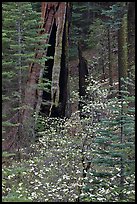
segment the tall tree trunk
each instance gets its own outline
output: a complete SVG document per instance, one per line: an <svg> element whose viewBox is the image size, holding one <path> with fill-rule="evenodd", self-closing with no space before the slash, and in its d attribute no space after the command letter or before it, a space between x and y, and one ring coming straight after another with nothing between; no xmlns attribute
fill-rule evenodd
<svg viewBox="0 0 137 204"><path fill-rule="evenodd" d="M82 47L80 42L78 42L78 48L79 62L79 66L78 64L79 70L79 90L80 96L85 96L86 94L86 78L88 74L87 60L82 56Z"/></svg>
<svg viewBox="0 0 137 204"><path fill-rule="evenodd" d="M133 78L132 74L135 75L135 2L129 2L128 5L128 14L127 18L128 22L128 76L129 78ZM128 89L130 95L134 95L135 94L132 87L129 84Z"/></svg>
<svg viewBox="0 0 137 204"><path fill-rule="evenodd" d="M65 113L65 108L67 101L67 80L68 76L67 65L68 55L67 57L68 41L69 21L70 3L66 2L42 2L41 10L42 24L40 27L43 30L38 35L49 34L49 38L44 38L42 44L46 45L49 41L52 30L57 30L54 33L55 42L56 42L54 49L55 49L54 56L52 71L51 97L51 104L49 107L50 110L49 113L50 116L52 111L53 106L58 107L60 102L63 107L62 109ZM24 109L19 115L21 122L22 131L24 132L22 139L24 145L28 145L32 140L35 135L34 133L35 125L35 121L33 116L36 111L36 118L39 113L42 101L42 97L43 91L38 88L39 81L43 76L45 65L40 65L40 63L34 62L30 66L29 74L26 86L24 101ZM17 127L14 127L8 135L8 138L14 137L14 142L9 139L8 144L3 145L3 149L7 150L13 148L15 140L17 139ZM47 48L45 45L45 53L36 50L35 57L36 60L40 60L43 57L47 55ZM17 121L18 115L17 114L13 121Z"/></svg>
<svg viewBox="0 0 137 204"><path fill-rule="evenodd" d="M121 90L125 89L124 88L124 84L125 85L123 82L122 77L124 80L127 76L127 15L124 15L122 19L121 25L119 30L118 31L118 67L119 83L119 93L121 97Z"/></svg>
<svg viewBox="0 0 137 204"><path fill-rule="evenodd" d="M18 38L18 55L19 53L18 62L18 66L19 70L18 73L18 80L19 94L18 109L19 107L18 122L20 124L21 124L21 114L22 98L22 65L21 61L22 63L21 54L21 38L22 40L21 28L20 21L17 22ZM19 125L18 127L18 131L17 135L18 134L17 142L18 154L20 150L20 146L19 144L21 140L22 132L21 126Z"/></svg>
<svg viewBox="0 0 137 204"><path fill-rule="evenodd" d="M36 63L32 63L30 67L30 70L28 79L26 87L24 103L25 105L25 109L22 116L23 117L22 121L23 127L24 125L24 130L30 131L30 126L31 128L31 130L34 131L34 122L33 117L32 119L35 110L36 110L36 114L38 114L41 102L41 98L42 92L41 90L38 90L38 84L40 77L44 76L43 75L44 69L40 64ZM59 3L57 2L52 2L54 3L48 2L49 3L43 2L42 3L42 7L41 12L42 12L41 16L43 21L41 28L42 28L45 30L40 33L41 35L46 33L50 35L52 28L54 22L55 12L57 8ZM44 53L39 53L39 52L35 54L35 58L38 59L42 59ZM43 40L43 43L47 44L49 40L49 38L47 38ZM47 52L47 48L45 51L45 56Z"/></svg>
<svg viewBox="0 0 137 204"><path fill-rule="evenodd" d="M120 143L123 144L124 142L124 133L123 116L123 109L125 108L123 102L123 97L124 93L123 92L125 89L126 84L124 83L123 79L126 79L127 75L127 15L125 14L122 19L121 25L119 30L118 33L118 65L119 83L119 100L121 104L120 127ZM120 170L121 168L120 175L120 189L121 189L119 193L119 197L121 201L124 199L124 195L123 190L122 191L124 185L125 179L124 172L125 174L124 161L123 157L121 157L121 163Z"/></svg>
<svg viewBox="0 0 137 204"><path fill-rule="evenodd" d="M100 67L102 72L101 75L101 80L104 80L105 82L105 45L103 41L104 41L104 37L102 41L102 38L100 41L100 45L101 45L99 49L99 57L100 55L99 63L99 67Z"/></svg>
<svg viewBox="0 0 137 204"><path fill-rule="evenodd" d="M82 55L82 45L80 41L78 43L78 47L79 63L78 67L79 69L79 96L82 97L83 97L83 100L84 100L84 96L86 96L86 88L87 84L86 82L86 78L88 75L88 70L87 61ZM84 104L84 101L83 101L80 101L79 103L79 107L81 110ZM82 116L82 111L81 114Z"/></svg>
<svg viewBox="0 0 137 204"><path fill-rule="evenodd" d="M130 72L132 66L135 65L135 2L129 2L128 7L128 18L127 16L128 20L128 71Z"/></svg>
<svg viewBox="0 0 137 204"><path fill-rule="evenodd" d="M57 107L59 103L60 89L59 84L59 80L61 69L61 65L62 51L63 33L64 32L66 15L66 8L67 10L65 3L60 6L59 5L59 10L56 17L56 24L57 28L56 35L56 42L55 47L54 62L52 72L52 77L51 94L51 106L49 115L51 115L51 111L54 104L55 107Z"/></svg>
<svg viewBox="0 0 137 204"><path fill-rule="evenodd" d="M114 89L113 88L113 75L112 68L113 64L112 59L112 52L111 48L112 50L111 43L111 29L112 28L108 27L108 56L109 70L109 82L110 90Z"/></svg>
<svg viewBox="0 0 137 204"><path fill-rule="evenodd" d="M60 93L60 84L59 86L60 78L62 58L63 53L65 58L67 55L66 53L64 54L66 47L63 51L63 38L64 37L66 41L64 46L67 46L68 43L66 43L68 39L67 38L68 33L67 20L68 16L67 12L68 12L69 3L63 2L42 2L42 17L44 22L43 23L42 28L44 28L44 33L48 33L50 35L53 28L53 24L56 28L56 35L52 37L56 38L55 43L54 61L52 69L52 74L51 95L51 105L49 113L50 116L52 111L53 106L57 107L59 105ZM31 90L27 89L26 88L25 103L28 105L32 107L32 111L28 112L26 109L23 115L23 125L25 121L26 123L26 118L30 119L35 110L36 110L36 116L39 113L42 100L42 91L40 91L36 89L32 90L31 86L36 85L37 85L39 78L40 77L42 77L44 72L44 68L41 68L39 64L32 64L29 78L27 87L31 89ZM39 53L41 54L36 55L36 58L41 58L43 54ZM50 39L46 39L44 43L48 43ZM47 55L47 51L46 49L46 53ZM67 69L66 64L65 67ZM64 33L65 37L63 35ZM37 104L36 106L34 105Z"/></svg>

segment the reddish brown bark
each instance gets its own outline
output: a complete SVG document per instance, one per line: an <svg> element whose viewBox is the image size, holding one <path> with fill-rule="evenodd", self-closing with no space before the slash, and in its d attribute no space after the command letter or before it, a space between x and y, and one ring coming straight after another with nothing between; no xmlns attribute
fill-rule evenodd
<svg viewBox="0 0 137 204"><path fill-rule="evenodd" d="M44 32L42 33L46 33L50 35L54 21L55 21L57 27L59 27L60 28L56 30L59 32L55 35L59 35L57 36L56 37L58 41L58 37L61 33L63 29L64 23L63 23L66 10L67 4L66 2L42 2L42 17L43 21L42 28L44 28ZM39 77L41 68L42 67L38 64L34 64L34 62L31 66L31 68L29 78L27 83L27 87L25 95L25 103L26 105L30 105L33 110L35 109L35 105L37 102L37 95L38 93L39 96L39 91L35 88L35 86L38 82ZM31 110L29 111L26 109L24 113L23 120L25 120L30 117L30 114ZM42 56L42 54L36 54L36 58L41 58ZM44 44L48 43L48 40L50 39L45 39ZM57 43L56 41L57 47L59 42L57 41ZM36 89L37 91L38 92L36 94ZM33 87L34 85L34 89ZM54 78L54 75L53 76Z"/></svg>
<svg viewBox="0 0 137 204"><path fill-rule="evenodd" d="M42 91L37 88L39 87L37 87L40 75L43 73L41 65L33 62L30 66L28 79L27 81L24 100L24 110L20 110L19 115L20 115L20 119L19 121L23 121L19 124L19 127L13 127L7 135L7 138L4 140L3 145L3 149L6 150L17 148L16 147L15 143L18 143L18 130L21 129L21 135L24 131L24 134L19 137L22 141L21 140L21 144L26 142L29 140L28 139L25 132L29 131L30 125L33 126L34 121L32 120L32 116L36 110L37 107L37 112L39 111L42 100ZM41 7L41 11L42 23L41 28L45 29L38 34L40 35L45 34L45 33L50 35L52 30L53 24L55 23L57 27L56 40L56 48L55 52L57 52L60 36L58 35L63 35L63 32L67 32L67 31L63 29L67 29L67 25L65 28L64 26L66 22L66 18L68 18L67 14L66 16L67 7L69 7L69 3L65 2L42 2ZM52 101L55 93L55 91L59 92L59 81L57 82L56 80L56 88L53 80L52 85L52 90L51 99ZM45 50L45 53L39 53L37 49L36 51L35 58L40 60L43 56L47 54L47 50ZM42 43L45 43L45 45L49 42L49 38L45 38ZM52 78L54 81L54 74L55 70L53 68L52 73ZM18 116L14 118L14 123L18 122ZM60 76L58 73L58 80ZM63 53L60 53L60 57L61 55ZM60 97L56 95L58 98Z"/></svg>
<svg viewBox="0 0 137 204"><path fill-rule="evenodd" d="M30 67L30 71L27 83L25 95L25 101L24 103L28 106L29 106L28 108L24 110L23 119L23 125L25 121L30 118L36 107L38 96L40 91L38 91L37 86L40 74L41 68L41 66L40 65L36 63L32 63ZM50 34L52 29L53 24L58 12L57 11L58 6L59 8L60 2L42 2L42 14L41 16L43 20L43 23L41 27L44 28L43 34L45 33ZM36 52L35 57L36 58L42 58L43 54L39 53L38 55ZM43 43L47 44L49 39L45 39ZM62 5L61 6L62 8Z"/></svg>

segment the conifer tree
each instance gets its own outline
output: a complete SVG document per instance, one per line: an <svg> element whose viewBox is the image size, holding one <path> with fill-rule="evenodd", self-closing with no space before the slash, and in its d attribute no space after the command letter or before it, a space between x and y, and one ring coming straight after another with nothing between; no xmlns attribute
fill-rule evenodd
<svg viewBox="0 0 137 204"><path fill-rule="evenodd" d="M135 116L135 109L129 105L132 100L132 103L135 99L134 96L130 97L127 94L127 92L123 92L122 99L114 98L106 101L105 94L106 90L98 91L98 84L87 87L90 95L94 90L96 98L88 103L83 107L83 111L88 116L84 118L83 123L87 124L85 127L87 136L86 141L87 148L84 152L84 157L88 157L88 162L90 162L90 166L85 173L83 180L83 185L82 192L80 197L81 201L104 202L124 202L128 201L134 202L135 198L134 199L135 193L134 189L135 181L135 160L134 156L135 152L135 128L134 124ZM96 114L94 115L95 111L100 109L101 112L105 112L105 114L101 113L104 116L99 118L98 122L95 121ZM105 101L105 105L101 104L103 99ZM87 114L90 112L92 115ZM125 83L129 83L126 80ZM86 166L86 159L85 164Z"/></svg>
<svg viewBox="0 0 137 204"><path fill-rule="evenodd" d="M2 37L3 35L2 42L2 68L3 70L2 75L3 79L2 83L3 101L3 126L6 132L5 136L7 133L11 128L11 127L15 126L16 132L21 139L22 130L21 125L21 114L23 110L23 101L27 76L29 72L28 68L30 63L34 60L34 56L35 50L39 47L40 38L37 33L40 20L40 14L32 9L31 3L17 2L6 2L2 4ZM3 148L8 148L8 140L11 140L10 137L4 144ZM14 136L12 138L12 143L17 143L20 141L15 141ZM44 49L42 47L38 49Z"/></svg>

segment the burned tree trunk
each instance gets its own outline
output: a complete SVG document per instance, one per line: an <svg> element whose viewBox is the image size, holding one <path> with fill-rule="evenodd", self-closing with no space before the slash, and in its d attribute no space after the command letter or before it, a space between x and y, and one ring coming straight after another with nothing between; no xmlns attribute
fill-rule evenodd
<svg viewBox="0 0 137 204"><path fill-rule="evenodd" d="M31 63L29 73L28 80L26 86L24 101L24 108L21 113L21 123L19 124L22 128L23 133L22 138L23 143L28 143L28 141L32 141L34 133L35 126L35 122L40 111L43 111L45 115L56 116L56 114L60 116L65 115L65 111L67 100L67 90L68 68L67 66L68 62L68 56L67 52L68 48L68 39L69 23L70 3L66 2L42 2L41 12L41 16L43 21L41 26L42 30L38 35L49 34L49 38L43 39L42 46L45 44L45 51L46 52L42 53L38 50L36 50L35 57L36 60L40 60L44 57L52 55L53 59L46 61L44 66L39 63L35 62ZM51 81L51 90L49 94L46 91L39 89L39 82L45 77ZM14 141L18 138L17 133L18 132L16 126L8 133L8 138L11 138L11 135L13 135ZM3 149L7 150L13 146L14 142L9 139L7 144L3 144ZM42 105L42 100L43 102L44 96L48 105ZM47 48L48 42L52 45ZM35 112L35 120L33 116ZM48 69L46 71L45 65ZM5 139L5 143L8 141ZM15 122L17 119L15 117Z"/></svg>
<svg viewBox="0 0 137 204"><path fill-rule="evenodd" d="M80 96L85 96L86 92L86 78L88 74L87 60L82 56L82 49L81 44L79 41L78 46L79 62L79 66L78 64L79 70L79 90Z"/></svg>
<svg viewBox="0 0 137 204"><path fill-rule="evenodd" d="M46 115L52 115L52 111L54 107L58 107L59 106L60 98L61 98L60 93L61 86L60 81L62 80L63 82L63 77L66 77L67 74L66 59L67 54L66 49L68 34L67 21L69 4L65 2L47 2L49 3L42 2L42 18L44 19L43 26L42 26L44 29L44 33L47 33L51 35L48 40L49 41L45 40L45 43L51 43L51 49L50 47L46 50L46 54L50 55L51 54L47 52L52 49L52 53L53 60L46 62L47 70L49 74L48 78L51 82L51 91L50 95L48 99L49 100L49 104L47 108L48 109ZM41 105L42 99L42 95L47 93L42 93L44 92L37 89L34 90L36 91L32 91L32 86L37 85L41 72L42 78L44 75L43 76L45 69L42 70L40 66L37 64L33 64L31 68L30 75L28 82L28 86L31 90L27 89L25 97L25 104L30 105L34 112L35 109L37 113L39 113ZM30 114L27 109L26 111L25 109L24 116L24 120L26 120L26 117L30 119ZM62 72L65 72L65 76L61 76ZM38 58L41 57L41 53L40 56L37 56ZM67 84L67 80L66 82L65 86ZM50 109L49 111L49 107L50 105ZM62 79L59 78L62 77Z"/></svg>
<svg viewBox="0 0 137 204"><path fill-rule="evenodd" d="M87 84L86 82L86 78L88 75L88 70L87 61L82 55L82 46L80 42L78 43L78 47L79 63L78 67L79 69L79 96L83 98L83 100L85 95L86 97L86 88ZM79 106L80 111L82 107L83 107L84 103L83 101L80 101Z"/></svg>
<svg viewBox="0 0 137 204"><path fill-rule="evenodd" d="M47 67L48 76L47 77L51 82L51 92L49 98L48 96L49 104L47 109L46 115L52 115L53 109L54 107L57 108L59 107L59 103L61 103L60 106L65 106L66 101L63 100L67 97L63 95L66 93L66 90L62 90L62 85L64 85L63 89L64 88L67 89L67 57L68 35L68 22L69 8L69 4L65 2L42 2L42 13L43 23L42 28L44 28L44 33L48 33L50 36L48 40L49 41L45 40L45 43L50 43L51 47L47 48L45 55L51 56L52 54L53 59L49 60L45 64ZM33 107L33 112L35 109L37 113L39 113L41 105L42 100L42 96L47 93L42 93L44 92L37 89L38 97L36 93L37 92L32 92L32 88L30 93L28 93L28 89L27 89L25 97L26 103ZM28 82L28 87L32 87L33 84L37 84L41 73L41 76L44 77L45 72L44 68L43 71L40 66L38 64L34 64L31 68L30 76ZM24 113L24 120L26 117L26 115L28 115L27 117L30 118L30 113L26 110L27 113ZM38 56L36 57L42 57L40 56L42 55ZM36 102L36 106L35 108L35 104Z"/></svg>

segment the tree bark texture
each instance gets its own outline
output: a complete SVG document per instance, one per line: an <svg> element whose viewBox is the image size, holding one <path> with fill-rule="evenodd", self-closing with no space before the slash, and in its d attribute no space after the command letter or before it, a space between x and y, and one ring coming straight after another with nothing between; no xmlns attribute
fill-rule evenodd
<svg viewBox="0 0 137 204"><path fill-rule="evenodd" d="M65 2L42 2L42 15L43 23L42 28L44 28L44 33L46 33L50 35L53 27L54 23L56 27L56 36L53 36L56 38L55 43L54 64L53 63L52 74L51 95L51 110L53 106L53 105L58 106L60 94L59 80L60 76L61 68L61 60L63 47L62 42L63 44L63 33L65 33L66 39L67 42L68 29L67 24L68 10L69 4ZM41 69L40 65L36 64L32 64L29 78L27 87L30 88L30 92L29 89L26 89L25 100L25 104L29 104L35 111L35 105L37 102L37 97L39 97L39 106L37 106L37 112L39 112L40 106L42 101L42 97L41 95L42 91L38 91L38 90L34 88L34 92L32 88L32 87L36 85L39 79L39 77ZM24 111L24 121L25 119L30 117L30 114L27 109L25 113ZM49 43L49 39L46 39L44 43ZM42 57L40 53L39 55L36 55L36 58ZM64 42L65 44L64 46L68 43ZM43 70L41 75L43 75Z"/></svg>
<svg viewBox="0 0 137 204"><path fill-rule="evenodd" d="M70 3L66 2L41 2L41 11L42 25L39 27L43 29L38 35L49 34L49 38L45 38L42 43L48 44L53 27L56 28L55 36L53 36L55 39L55 50L53 58L52 76L51 91L51 96L49 116L51 114L53 106L58 107L61 101L61 108L63 105L62 111L66 112L65 111L65 106L67 102L67 81L68 77L67 64L68 57L67 53L68 45L69 18L70 7ZM20 116L22 121L20 125L22 128L24 133L27 132L27 134L23 134L22 139L22 143L27 143L30 137L30 142L33 138L33 135L35 127L35 122L32 116L36 111L36 115L40 114L39 113L42 101L42 97L43 91L38 88L39 79L43 77L44 69L46 67L40 65L39 63L33 62L30 66L28 79L27 81L24 99L24 108L21 112ZM3 144L3 149L6 150L13 148L14 150L14 144L17 139L18 127L13 127L8 134L6 139ZM41 53L40 51L36 50L35 59L41 59L42 57L47 55L48 48L45 45L45 53ZM18 114L14 118L14 122L17 123ZM32 134L31 136L27 135L31 128ZM61 88L63 82L63 90Z"/></svg>
<svg viewBox="0 0 137 204"><path fill-rule="evenodd" d="M130 73L131 69L131 68L134 64L135 66L135 2L129 2L128 7L128 18L127 16L128 20L128 70Z"/></svg>
<svg viewBox="0 0 137 204"><path fill-rule="evenodd" d="M128 12L127 16L128 22L128 77L133 79L133 78L135 75L135 2L129 2L128 5ZM130 85L128 85L129 96L130 95L135 95L135 91L133 87Z"/></svg>
<svg viewBox="0 0 137 204"><path fill-rule="evenodd" d="M87 61L82 55L82 49L80 41L78 44L78 48L79 62L79 66L78 64L79 70L79 92L80 96L85 96L86 94L86 77L88 76L88 72Z"/></svg>
<svg viewBox="0 0 137 204"><path fill-rule="evenodd" d="M119 83L119 92L121 96L121 93L120 93L122 89L124 89L123 85L124 85L122 80L120 79L123 78L125 79L127 76L127 18L125 14L122 19L121 25L119 30L118 31L118 67Z"/></svg>
<svg viewBox="0 0 137 204"><path fill-rule="evenodd" d="M68 3L64 2L42 2L42 15L43 23L42 28L44 28L44 33L48 33L50 35L51 33L54 22L55 22L56 28L57 29L55 38L56 38L55 50L54 57L54 62L52 72L52 76L51 95L51 99L52 105L51 103L51 108L52 110L53 105L58 106L59 100L59 96L60 90L59 85L59 81L61 66L62 45L63 34L65 26L66 16L67 9ZM41 91L38 91L37 86L40 74L40 71L42 71L42 76L43 72L40 65L36 63L35 65L34 63L31 65L29 78L28 80L27 87L25 95L25 104L31 106L30 110L29 112L26 108L23 115L23 122L30 118L32 111L34 112L37 103L37 110L38 113L39 111L42 100ZM36 54L36 58L41 58L43 54L39 53L41 54ZM48 43L48 40L46 39L44 44ZM38 105L37 102L39 97L39 103Z"/></svg>
<svg viewBox="0 0 137 204"><path fill-rule="evenodd" d="M112 50L111 45L111 31L109 27L108 30L108 56L109 70L109 80L110 90L114 89L113 88L113 74L112 69L113 65L112 60L112 52L111 48Z"/></svg>
<svg viewBox="0 0 137 204"><path fill-rule="evenodd" d="M81 97L84 99L82 100L80 100L79 105L79 107L80 111L85 103L86 102L82 101L85 99L86 93L86 87L87 85L86 78L88 75L88 71L87 60L83 57L82 52L82 45L80 41L78 43L78 47L79 63L78 67L79 69L79 97ZM80 112L80 116L84 115L83 114L81 110Z"/></svg>

